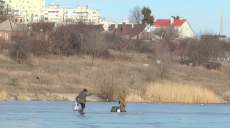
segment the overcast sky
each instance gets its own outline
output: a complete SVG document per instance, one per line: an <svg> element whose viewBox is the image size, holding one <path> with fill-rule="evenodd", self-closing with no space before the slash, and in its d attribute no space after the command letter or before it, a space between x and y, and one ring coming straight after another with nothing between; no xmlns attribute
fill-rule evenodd
<svg viewBox="0 0 230 128"><path fill-rule="evenodd" d="M230 0L46 0L46 7L52 3L60 5L61 8L71 6L71 8L77 8L77 5L88 5L90 9L100 9L100 17L104 17L108 21L122 22L120 21L128 19L129 11L131 9L135 6L139 6L141 7L145 6L149 7L152 11L156 21L156 19L168 19L172 16L178 16L182 17L187 20L197 34L201 31L210 30L215 34L219 34L220 30L220 22L221 20L220 15L222 7L224 11L223 24L224 29L223 30L224 34L230 37Z"/></svg>

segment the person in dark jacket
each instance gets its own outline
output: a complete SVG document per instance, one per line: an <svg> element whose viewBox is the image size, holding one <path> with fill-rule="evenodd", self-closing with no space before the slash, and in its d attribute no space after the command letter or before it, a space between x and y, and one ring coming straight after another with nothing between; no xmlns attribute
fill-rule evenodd
<svg viewBox="0 0 230 128"><path fill-rule="evenodd" d="M76 97L76 101L80 104L81 104L81 111L84 112L83 109L84 111L86 101L86 97L92 95L92 93L87 93L87 91L85 88L83 91L79 93L80 94Z"/></svg>
<svg viewBox="0 0 230 128"><path fill-rule="evenodd" d="M125 107L126 107L126 103L125 99L126 97L125 88L123 87L121 92L119 94L119 102L121 110L121 112L126 112Z"/></svg>

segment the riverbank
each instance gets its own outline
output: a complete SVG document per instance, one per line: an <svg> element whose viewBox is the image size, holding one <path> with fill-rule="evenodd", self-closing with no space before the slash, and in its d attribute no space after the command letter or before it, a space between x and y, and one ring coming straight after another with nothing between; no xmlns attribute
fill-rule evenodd
<svg viewBox="0 0 230 128"><path fill-rule="evenodd" d="M6 98L5 101L75 101L75 99L77 95L77 93L60 94L61 93L14 93L8 94L10 93L5 93L4 97ZM128 94L126 100L128 102L147 102L164 103L188 103L193 104L197 102L189 101L191 102L175 101L167 102L167 100L162 99L161 101L159 98L156 100L153 99L155 98L149 98L149 100L147 100L143 98L139 97L141 96L137 94ZM103 102L108 101L104 99L98 94L94 94L92 95L87 97L87 102ZM216 97L216 99L219 99L219 103L230 103L229 101L222 98L224 97ZM116 100L113 101L117 102ZM202 102L205 103L207 102Z"/></svg>
<svg viewBox="0 0 230 128"><path fill-rule="evenodd" d="M7 97L3 100L12 101L75 101L75 99L78 94L76 93L61 94L59 93L12 93L10 94L4 94L6 95L3 97ZM92 95L87 97L87 101L90 102L101 102L105 101L97 94L94 94Z"/></svg>
<svg viewBox="0 0 230 128"><path fill-rule="evenodd" d="M127 89L129 95L134 94L132 100L128 101L139 102L148 100L148 102L158 102L159 98L163 102L164 97L155 96L155 101L150 101L153 99L147 97L146 90L148 90L148 86L153 83L157 83L160 81L167 81L170 83L178 83L178 85L189 87L198 86L202 88L197 95L202 94L207 90L212 92L214 97L222 97L223 102L227 102L230 96L230 88L229 83L230 75L230 67L223 66L218 70L209 70L200 66L196 67L181 65L176 61L164 66L164 74L160 73L161 69L160 65L153 59L150 59L148 54L132 53L134 52L126 53L122 53L110 50L112 58L98 58L94 66L91 65L91 57L86 55L70 56L69 57L63 56L52 55L42 58L35 57L31 55L24 63L19 64L12 60L7 52L0 53L0 91L6 90L10 95L10 99L23 100L32 100L36 101L43 100L51 101L68 100L72 101L80 91L82 91L85 87L90 92L98 94L94 99L88 99L91 101L105 101L108 99L111 101L117 101L117 96L121 88L124 87ZM187 99L187 103L191 102L194 98ZM180 93L181 91L174 90L175 93ZM181 102L179 101L173 101L169 100L168 102ZM167 92L162 92L162 94L170 94ZM0 101L5 99L0 97ZM157 88L155 91L158 92Z"/></svg>

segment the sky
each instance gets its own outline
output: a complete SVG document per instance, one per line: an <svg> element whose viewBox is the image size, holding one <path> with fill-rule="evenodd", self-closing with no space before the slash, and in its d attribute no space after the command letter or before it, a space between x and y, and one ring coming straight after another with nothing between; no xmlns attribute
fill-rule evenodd
<svg viewBox="0 0 230 128"><path fill-rule="evenodd" d="M168 19L172 16L178 16L182 17L187 20L195 32L195 33L199 34L202 30L202 32L207 31L211 31L215 34L220 34L220 28L221 18L220 16L222 7L223 9L223 34L230 38L230 0L46 0L46 8L51 3L60 5L61 8L70 6L76 9L78 5L88 5L89 9L100 9L100 17L105 18L106 22L107 21L121 22L121 20L128 20L129 12L135 6L140 6L141 8L145 6L151 8L152 14L155 18L155 20L160 19Z"/></svg>

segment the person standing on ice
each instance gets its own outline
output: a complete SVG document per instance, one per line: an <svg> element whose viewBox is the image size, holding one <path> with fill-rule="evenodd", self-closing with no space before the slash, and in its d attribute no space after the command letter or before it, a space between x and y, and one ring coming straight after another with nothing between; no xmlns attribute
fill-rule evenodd
<svg viewBox="0 0 230 128"><path fill-rule="evenodd" d="M84 110L86 102L86 98L87 96L91 96L93 94L91 93L87 93L87 91L85 88L83 91L79 93L80 94L76 97L76 101L81 105L81 111L84 112Z"/></svg>
<svg viewBox="0 0 230 128"><path fill-rule="evenodd" d="M123 87L121 92L119 94L119 102L121 110L121 112L126 112L125 107L126 107L126 103L125 99L126 97L125 88Z"/></svg>

